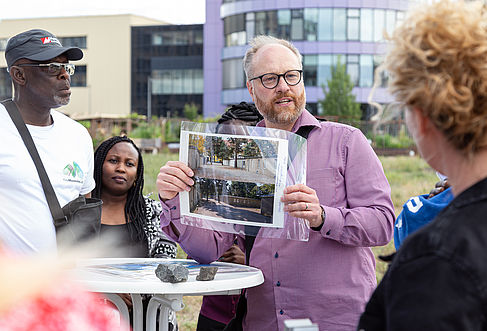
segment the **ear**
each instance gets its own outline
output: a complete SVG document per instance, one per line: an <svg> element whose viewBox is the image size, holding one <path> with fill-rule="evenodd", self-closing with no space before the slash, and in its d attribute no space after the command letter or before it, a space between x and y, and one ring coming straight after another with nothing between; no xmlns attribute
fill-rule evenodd
<svg viewBox="0 0 487 331"><path fill-rule="evenodd" d="M253 84L249 81L247 81L246 84L248 90L250 95L251 95L251 97L255 104L253 89Z"/></svg>
<svg viewBox="0 0 487 331"><path fill-rule="evenodd" d="M430 119L426 116L424 114L422 110L416 107L411 110L413 111L417 129L419 134L423 136L426 135L430 134L436 129Z"/></svg>
<svg viewBox="0 0 487 331"><path fill-rule="evenodd" d="M20 67L16 66L12 66L9 71L11 78L14 83L22 86L25 85L26 81L25 70Z"/></svg>

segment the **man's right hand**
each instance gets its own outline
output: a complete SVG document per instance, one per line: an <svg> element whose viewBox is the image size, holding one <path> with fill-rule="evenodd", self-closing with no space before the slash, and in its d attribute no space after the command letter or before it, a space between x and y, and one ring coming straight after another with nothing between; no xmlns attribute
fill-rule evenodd
<svg viewBox="0 0 487 331"><path fill-rule="evenodd" d="M194 180L190 177L194 177L194 172L188 166L181 162L177 161L168 161L164 166L160 168L160 171L157 177L156 184L160 198L164 201L174 198L179 192L186 191L190 191L193 184L194 186Z"/></svg>

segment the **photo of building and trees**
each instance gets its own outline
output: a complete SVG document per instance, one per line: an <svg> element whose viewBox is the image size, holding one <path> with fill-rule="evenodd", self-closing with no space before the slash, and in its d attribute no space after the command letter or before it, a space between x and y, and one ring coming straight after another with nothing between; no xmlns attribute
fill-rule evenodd
<svg viewBox="0 0 487 331"><path fill-rule="evenodd" d="M195 184L189 195L190 212L203 215L229 219L262 223L272 223L278 145L277 141L234 136L218 136L194 134L190 134L188 145L188 163L195 173Z"/></svg>

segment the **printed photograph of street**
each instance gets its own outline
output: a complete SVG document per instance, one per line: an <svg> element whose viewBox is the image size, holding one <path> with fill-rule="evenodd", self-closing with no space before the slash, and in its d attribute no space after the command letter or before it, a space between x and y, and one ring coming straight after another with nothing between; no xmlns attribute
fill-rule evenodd
<svg viewBox="0 0 487 331"><path fill-rule="evenodd" d="M190 134L188 141L188 163L195 173L195 185L189 193L189 211L196 214L225 219L233 219L248 222L268 224L272 223L274 201L277 155L278 145L277 141L234 136L221 136Z"/></svg>

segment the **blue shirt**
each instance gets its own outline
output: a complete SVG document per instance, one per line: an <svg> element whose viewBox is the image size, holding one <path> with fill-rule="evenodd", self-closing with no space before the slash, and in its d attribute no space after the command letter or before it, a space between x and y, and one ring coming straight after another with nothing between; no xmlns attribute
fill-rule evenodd
<svg viewBox="0 0 487 331"><path fill-rule="evenodd" d="M410 198L403 206L403 210L399 215L395 222L394 231L394 242L396 250L400 247L401 244L407 236L433 220L439 212L453 200L453 194L450 187L448 189L427 200L428 194L421 195Z"/></svg>

